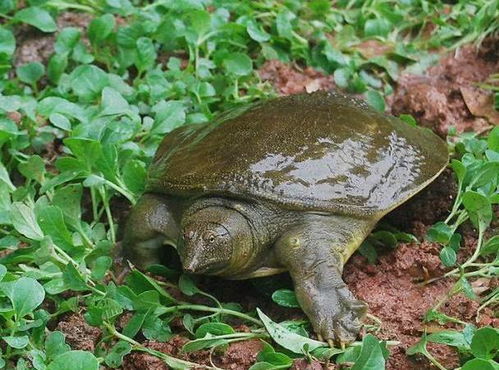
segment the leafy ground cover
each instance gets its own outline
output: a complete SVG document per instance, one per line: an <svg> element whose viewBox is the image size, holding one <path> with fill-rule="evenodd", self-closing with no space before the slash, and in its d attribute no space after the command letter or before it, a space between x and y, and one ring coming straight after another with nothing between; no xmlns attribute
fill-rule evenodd
<svg viewBox="0 0 499 370"><path fill-rule="evenodd" d="M332 7L329 1L223 1L33 0L24 2L8 0L0 2L0 255L0 365L7 368L66 369L68 363L79 364L81 369L114 368L224 368L239 369L334 368L340 364L357 369L443 368L495 369L499 343L497 310L499 139L498 119L497 56L498 2L478 0L449 3L421 1L339 1ZM345 279L354 293L369 303L371 314L362 339L343 351L316 340L299 309L286 276L237 284L183 275L176 264L152 267L149 273L133 271L124 278L111 269L126 212L143 190L147 166L161 138L179 125L204 122L223 109L277 94L335 87L362 96L376 109L391 111L412 125L416 121L447 137L453 158L449 170L426 191L378 228L345 268Z"/></svg>

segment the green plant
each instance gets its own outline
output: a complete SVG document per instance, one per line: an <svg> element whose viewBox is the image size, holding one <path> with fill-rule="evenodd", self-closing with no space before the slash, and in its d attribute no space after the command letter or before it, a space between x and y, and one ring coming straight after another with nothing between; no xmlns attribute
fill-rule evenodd
<svg viewBox="0 0 499 370"><path fill-rule="evenodd" d="M442 2L376 0L364 1L338 1L334 8L327 0L299 1L221 1L59 0L0 1L0 266L0 333L3 349L0 367L63 369L68 362L81 364L83 369L97 369L101 363L117 368L130 351L143 351L158 357L174 368L188 368L194 364L148 348L136 338L140 335L150 340L165 341L172 336L170 321L179 316L191 340L183 349L187 351L203 348L213 350L246 338L274 339L279 346L266 345L253 369L290 367L293 357L303 357L382 368L387 356L386 343L369 335L346 349L330 348L308 337L304 322L274 323L262 313L245 312L235 303L223 303L198 289L189 277L161 266L152 267L153 272L168 279L162 282L134 270L124 285L111 269L113 249L118 239L119 204L133 204L144 189L146 169L162 137L180 125L206 122L221 110L276 94L270 84L260 80L257 70L270 59L316 68L333 76L338 86L352 92L365 94L367 101L378 110L385 110L384 96L390 94L401 70L421 71L439 58L433 51L437 47L454 48L467 41L477 41L497 30L497 1L459 1L452 8ZM461 281L455 290L469 291L468 279L474 276L491 276L498 268L488 262L497 252L497 239L484 236L490 218L489 205L497 203L497 189L490 186L497 161L497 129L487 140L466 137L454 146L459 160L452 165L460 177L460 195L450 218L434 229L444 246L443 261L453 267L453 251L459 243L456 230L468 217L478 228L481 239L474 259L447 274ZM47 330L47 322L58 320L64 313L82 311L88 324L101 328L103 336L94 353L71 350L61 332ZM54 51L48 60L16 64L16 50L23 41L18 33L33 31L55 36ZM362 251L374 261L373 244L393 245L412 236L395 232L375 232ZM93 16L86 29L57 26L60 13L69 10ZM280 304L297 307L292 291L274 293L273 299ZM250 325L249 333L237 333L231 325L236 318ZM497 301L497 291L481 299L482 308ZM175 299L167 289L178 289L187 297L186 301ZM127 312L132 318L118 331L118 319ZM192 304L192 295L202 295L210 304ZM366 46L367 41L375 45L375 56ZM491 362L491 356L476 358Z"/></svg>

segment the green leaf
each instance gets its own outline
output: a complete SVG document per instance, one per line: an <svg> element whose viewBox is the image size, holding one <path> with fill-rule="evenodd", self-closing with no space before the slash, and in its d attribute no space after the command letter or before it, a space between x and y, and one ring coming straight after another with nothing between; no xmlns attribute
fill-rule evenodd
<svg viewBox="0 0 499 370"><path fill-rule="evenodd" d="M272 370L285 369L289 368L289 365L283 365L277 366L267 362L259 362L254 364L248 369L251 370Z"/></svg>
<svg viewBox="0 0 499 370"><path fill-rule="evenodd" d="M300 306L296 298L295 292L291 290L285 289L280 289L275 291L272 295L272 300L279 305L284 307L299 308Z"/></svg>
<svg viewBox="0 0 499 370"><path fill-rule="evenodd" d="M359 73L359 77L368 85L376 89L381 89L383 86L383 82L369 73L362 69ZM383 106L384 104L384 98L383 100Z"/></svg>
<svg viewBox="0 0 499 370"><path fill-rule="evenodd" d="M189 29L193 30L199 38L201 36L205 34L210 30L211 24L211 20L210 13L204 10L195 10L188 13L188 17L190 25Z"/></svg>
<svg viewBox="0 0 499 370"><path fill-rule="evenodd" d="M154 291L158 293L169 303L174 303L175 299L151 278L137 270L133 270L133 271L129 273L126 279L127 285L135 294L139 295L145 292L150 291Z"/></svg>
<svg viewBox="0 0 499 370"><path fill-rule="evenodd" d="M71 123L69 119L65 116L59 113L52 113L49 117L49 121L55 126L63 130L70 131L71 129Z"/></svg>
<svg viewBox="0 0 499 370"><path fill-rule="evenodd" d="M475 226L480 228L481 230L485 230L489 226L492 219L492 207L489 199L483 195L477 192L473 191L467 191L463 194L462 199L463 203L470 217L470 219Z"/></svg>
<svg viewBox="0 0 499 370"><path fill-rule="evenodd" d="M182 274L180 277L178 285L179 288L182 293L188 296L193 296L194 294L198 294L202 292L196 287L196 286L194 282L190 276L186 274Z"/></svg>
<svg viewBox="0 0 499 370"><path fill-rule="evenodd" d="M84 163L90 168L98 164L99 160L102 155L102 147L101 143L94 140L87 139L83 138L73 137L68 138L64 139L64 144L67 145L75 157Z"/></svg>
<svg viewBox="0 0 499 370"><path fill-rule="evenodd" d="M145 71L154 67L157 55L156 56L156 51L151 39L146 37L142 37L137 40L136 45L137 55L135 63L136 66L139 71Z"/></svg>
<svg viewBox="0 0 499 370"><path fill-rule="evenodd" d="M21 234L30 239L39 241L43 239L44 235L41 229L36 220L33 208L29 207L21 202L14 202L11 206L11 221L15 229Z"/></svg>
<svg viewBox="0 0 499 370"><path fill-rule="evenodd" d="M0 27L0 54L4 53L9 56L10 56L14 53L16 46L16 41L14 36L11 31L2 27Z"/></svg>
<svg viewBox="0 0 499 370"><path fill-rule="evenodd" d="M360 254L366 258L367 258L369 264L375 264L378 256L376 249L373 245L372 243L367 240L364 240L358 250Z"/></svg>
<svg viewBox="0 0 499 370"><path fill-rule="evenodd" d="M68 263L63 273L63 279L66 286L70 289L74 291L85 291L90 290L80 272L74 267L72 263Z"/></svg>
<svg viewBox="0 0 499 370"><path fill-rule="evenodd" d="M155 118L151 132L153 134L164 134L171 131L175 128L180 126L184 123L186 118L184 105L179 101L174 101L172 100L168 102L162 101L155 105L151 110L156 113Z"/></svg>
<svg viewBox="0 0 499 370"><path fill-rule="evenodd" d="M258 361L261 361L265 363L271 364L272 368L277 369L283 368L285 369L292 365L293 359L283 353L266 351L261 351L258 356Z"/></svg>
<svg viewBox="0 0 499 370"><path fill-rule="evenodd" d="M143 162L138 160L131 160L127 161L122 169L122 174L123 180L128 189L134 193L139 194L143 192L145 188L146 182L146 168Z"/></svg>
<svg viewBox="0 0 499 370"><path fill-rule="evenodd" d="M44 181L45 169L45 163L43 159L38 155L33 155L25 162L20 163L18 166L19 171L23 174L26 178L35 180L39 183L42 183Z"/></svg>
<svg viewBox="0 0 499 370"><path fill-rule="evenodd" d="M88 37L90 41L94 46L101 43L110 35L113 30L115 26L115 19L113 15L108 13L93 19L88 28Z"/></svg>
<svg viewBox="0 0 499 370"><path fill-rule="evenodd" d="M471 183L477 188L491 183L492 184L496 183L499 173L499 162L490 162L482 165L476 173Z"/></svg>
<svg viewBox="0 0 499 370"><path fill-rule="evenodd" d="M453 159L451 162L451 166L455 173L460 183L462 183L463 182L467 171L466 168L463 163L457 160Z"/></svg>
<svg viewBox="0 0 499 370"><path fill-rule="evenodd" d="M7 273L7 269L4 265L0 264L0 281L2 281L2 280L6 274Z"/></svg>
<svg viewBox="0 0 499 370"><path fill-rule="evenodd" d="M68 370L68 364L71 364L71 370L99 370L99 362L91 352L78 350L74 350L63 353L59 355L47 366L47 370Z"/></svg>
<svg viewBox="0 0 499 370"><path fill-rule="evenodd" d="M385 368L385 358L383 354L383 349L380 342L373 335L369 334L363 338L361 350L360 354L356 361L354 365L351 369L354 370L377 370Z"/></svg>
<svg viewBox="0 0 499 370"><path fill-rule="evenodd" d="M45 71L43 64L36 62L31 62L33 63L28 63L21 66L16 69L16 73L19 79L23 82L29 84L34 84L44 75Z"/></svg>
<svg viewBox="0 0 499 370"><path fill-rule="evenodd" d="M80 206L82 195L82 184L72 184L62 187L58 187L54 194L52 202L54 206L59 207L63 212L65 217L67 217L71 220L79 220L81 217L81 206Z"/></svg>
<svg viewBox="0 0 499 370"><path fill-rule="evenodd" d="M347 68L339 68L334 71L333 77L334 75L334 80L337 86L341 88L347 88L349 84L349 82L351 75L351 71Z"/></svg>
<svg viewBox="0 0 499 370"><path fill-rule="evenodd" d="M471 285L464 275L458 281L459 285L463 292L466 296L467 297L472 300L478 300L478 298L473 290Z"/></svg>
<svg viewBox="0 0 499 370"><path fill-rule="evenodd" d="M102 318L106 320L109 320L123 313L123 309L121 305L115 300L110 298L105 298L98 300L95 305L96 308L100 309L102 314Z"/></svg>
<svg viewBox="0 0 499 370"><path fill-rule="evenodd" d="M182 348L182 352L190 352L197 351L202 349L211 348L227 345L229 342L225 339L221 339L216 337L212 338L208 337L194 340L187 342Z"/></svg>
<svg viewBox="0 0 499 370"><path fill-rule="evenodd" d="M495 126L490 132L487 139L487 144L489 148L490 149L496 152L499 152L499 126Z"/></svg>
<svg viewBox="0 0 499 370"><path fill-rule="evenodd" d="M304 353L303 347L307 344L309 352L317 348L327 346L325 343L307 338L294 333L286 329L281 325L274 322L259 309L257 307L257 312L266 329L274 341L283 347L295 353L300 354Z"/></svg>
<svg viewBox="0 0 499 370"><path fill-rule="evenodd" d="M384 112L385 110L385 102L383 96L378 92L374 90L368 90L366 94L366 102L376 110L380 112Z"/></svg>
<svg viewBox="0 0 499 370"><path fill-rule="evenodd" d="M375 19L371 19L367 20L364 26L364 32L365 36L381 36L383 37L388 35L393 26L387 19L383 18L379 18Z"/></svg>
<svg viewBox="0 0 499 370"><path fill-rule="evenodd" d="M417 126L417 122L415 118L412 115L408 114L400 114L398 118L408 124L412 126Z"/></svg>
<svg viewBox="0 0 499 370"><path fill-rule="evenodd" d="M97 280L102 280L105 276L106 273L110 268L113 262L111 257L107 256L99 256L95 261L95 263L92 269L91 276L92 279Z"/></svg>
<svg viewBox="0 0 499 370"><path fill-rule="evenodd" d="M45 297L45 292L41 284L34 279L26 277L22 277L17 280L9 282L4 282L0 283L0 288L10 300L17 317L19 319L25 316L26 314L31 313L42 303Z"/></svg>
<svg viewBox="0 0 499 370"><path fill-rule="evenodd" d="M294 38L293 31L293 27L291 22L296 16L291 11L285 10L278 13L276 17L276 25L277 31L279 36L292 40Z"/></svg>
<svg viewBox="0 0 499 370"><path fill-rule="evenodd" d="M71 234L65 225L63 214L60 208L55 206L46 206L38 210L37 221L45 235L49 235L57 246L58 246L67 252L71 252L74 248Z"/></svg>
<svg viewBox="0 0 499 370"><path fill-rule="evenodd" d="M46 357L45 353L42 351L37 349L33 349L28 352L28 353L31 360L32 364L35 369L45 369Z"/></svg>
<svg viewBox="0 0 499 370"><path fill-rule="evenodd" d="M464 336L463 333L451 330L447 330L434 333L427 336L427 340L430 342L438 343L456 347L468 347L469 345Z"/></svg>
<svg viewBox="0 0 499 370"><path fill-rule="evenodd" d="M10 179L9 174L7 170L1 161L0 162L0 181L7 185L10 190L13 191L17 188L12 184L12 183Z"/></svg>
<svg viewBox="0 0 499 370"><path fill-rule="evenodd" d="M455 233L451 238L449 242L448 247L452 248L456 253L457 253L460 247L462 237L461 234Z"/></svg>
<svg viewBox="0 0 499 370"><path fill-rule="evenodd" d="M335 348L329 347L331 348L326 348L320 347L322 348L318 348L313 351L312 350L312 355L317 358L326 361L330 360L332 357L336 355L344 352L344 350L342 349Z"/></svg>
<svg viewBox="0 0 499 370"><path fill-rule="evenodd" d="M485 359L492 359L496 358L499 353L499 330L491 327L482 327L476 331L471 343L471 351L475 357Z"/></svg>
<svg viewBox="0 0 499 370"><path fill-rule="evenodd" d="M169 340L173 335L171 330L167 322L168 321L163 320L157 316L150 315L145 318L144 324L142 328L142 332L147 339L156 341L165 342Z"/></svg>
<svg viewBox="0 0 499 370"><path fill-rule="evenodd" d="M440 259L442 263L444 266L449 267L455 265L455 264L457 260L457 254L456 254L455 250L448 246L445 246L440 252Z"/></svg>
<svg viewBox="0 0 499 370"><path fill-rule="evenodd" d="M254 40L258 42L264 42L268 41L271 37L271 35L269 34L264 30L260 27L258 25L255 20L249 20L246 26L246 30L249 36Z"/></svg>
<svg viewBox="0 0 499 370"><path fill-rule="evenodd" d="M102 309L95 306L93 306L88 308L86 313L83 315L86 321L89 325L98 327L99 326L103 325L104 320L103 319L103 311Z"/></svg>
<svg viewBox="0 0 499 370"><path fill-rule="evenodd" d="M426 238L428 241L441 243L442 244L447 244L450 240L453 234L453 230L449 226L443 222L437 222L428 230Z"/></svg>
<svg viewBox="0 0 499 370"><path fill-rule="evenodd" d="M76 62L83 64L88 64L94 61L94 56L88 51L87 47L83 42L79 41L74 48L72 54L72 59Z"/></svg>
<svg viewBox="0 0 499 370"><path fill-rule="evenodd" d="M123 358L132 351L132 347L130 343L123 340L121 340L114 345L105 357L104 361L109 367L115 368L121 366L123 362Z"/></svg>
<svg viewBox="0 0 499 370"><path fill-rule="evenodd" d="M253 68L252 61L246 54L240 53L230 53L223 61L223 65L225 69L228 73L238 77L248 75L252 72Z"/></svg>
<svg viewBox="0 0 499 370"><path fill-rule="evenodd" d="M75 68L69 77L70 85L74 93L83 101L90 101L99 97L104 87L108 86L109 82L107 73L101 69L93 65L83 65Z"/></svg>
<svg viewBox="0 0 499 370"><path fill-rule="evenodd" d="M123 330L123 334L131 338L135 337L135 336L139 331L141 329L145 319L147 315L151 314L148 310L147 312L135 312L131 318L128 321L124 329Z"/></svg>
<svg viewBox="0 0 499 370"><path fill-rule="evenodd" d="M34 6L32 7L24 8L16 13L14 18L15 20L29 24L39 29L44 32L54 32L57 30L57 26L51 15L45 10L39 7Z"/></svg>
<svg viewBox="0 0 499 370"><path fill-rule="evenodd" d="M210 323L206 323L201 325L195 332L196 338L204 338L208 333L215 336L235 333L234 329L230 326L226 324L218 322L214 322Z"/></svg>
<svg viewBox="0 0 499 370"><path fill-rule="evenodd" d="M371 234L370 239L376 241L380 243L384 246L386 247L395 248L397 245L397 239L394 233L388 231L380 230L382 231L378 231Z"/></svg>
<svg viewBox="0 0 499 370"><path fill-rule="evenodd" d="M60 32L54 45L56 53L61 54L69 54L75 48L79 41L81 37L81 32L78 28L72 27L66 27Z"/></svg>
<svg viewBox="0 0 499 370"><path fill-rule="evenodd" d="M20 349L24 348L28 345L29 341L29 337L25 335L23 336L5 336L1 338L11 347L16 349Z"/></svg>
<svg viewBox="0 0 499 370"><path fill-rule="evenodd" d="M182 319L182 323L186 330L193 334L194 334L194 328L196 324L193 317L189 314L188 313L184 315Z"/></svg>
<svg viewBox="0 0 499 370"><path fill-rule="evenodd" d="M66 352L70 351L71 347L65 343L65 337L63 333L59 331L55 331L48 334L45 341L45 348L46 354L48 359L53 359L59 355Z"/></svg>
<svg viewBox="0 0 499 370"><path fill-rule="evenodd" d="M480 252L480 255L497 254L499 251L499 235L496 235L489 239L484 243Z"/></svg>
<svg viewBox="0 0 499 370"><path fill-rule="evenodd" d="M427 344L427 335L423 334L419 341L414 344L408 348L407 347L406 354L409 355L414 355L418 353L426 354L427 352L426 346Z"/></svg>
<svg viewBox="0 0 499 370"><path fill-rule="evenodd" d="M68 64L68 59L67 54L54 54L50 59L47 66L47 76L50 81L55 84L58 84L60 80L62 75L66 69Z"/></svg>
<svg viewBox="0 0 499 370"><path fill-rule="evenodd" d="M475 358L471 360L466 362L461 369L462 370L498 370L499 368L499 364L496 362L492 360L486 360L479 358Z"/></svg>
<svg viewBox="0 0 499 370"><path fill-rule="evenodd" d="M105 87L102 91L102 105L103 109L101 113L101 116L126 114L129 110L129 105L128 103L119 92L114 89L110 87Z"/></svg>

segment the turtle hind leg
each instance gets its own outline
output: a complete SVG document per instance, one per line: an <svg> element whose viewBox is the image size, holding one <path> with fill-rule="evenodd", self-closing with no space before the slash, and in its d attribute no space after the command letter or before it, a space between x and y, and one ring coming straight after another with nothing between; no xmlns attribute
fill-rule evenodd
<svg viewBox="0 0 499 370"><path fill-rule="evenodd" d="M305 215L303 222L285 233L276 243L275 250L277 260L288 269L294 282L296 296L301 307L310 320L314 329L318 336L329 342L334 341L340 344L350 343L356 339L367 311L367 304L355 298L342 279L343 266L348 258L372 229L374 222L349 218L341 216Z"/></svg>
<svg viewBox="0 0 499 370"><path fill-rule="evenodd" d="M125 225L124 236L122 244L122 251L124 258L128 259L137 267L144 269L153 264L159 264L161 261L161 256L165 241L175 245L179 237L179 227L165 198L159 195L145 193L139 200L132 210Z"/></svg>

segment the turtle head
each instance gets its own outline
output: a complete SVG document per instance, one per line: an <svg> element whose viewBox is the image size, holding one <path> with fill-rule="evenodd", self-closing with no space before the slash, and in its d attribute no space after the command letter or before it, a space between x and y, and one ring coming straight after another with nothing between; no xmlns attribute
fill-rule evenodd
<svg viewBox="0 0 499 370"><path fill-rule="evenodd" d="M183 240L179 244L179 253L184 270L193 273L226 276L234 275L247 264L253 245L253 237L250 223L240 212L234 209L220 206L208 206L185 216L183 223Z"/></svg>

